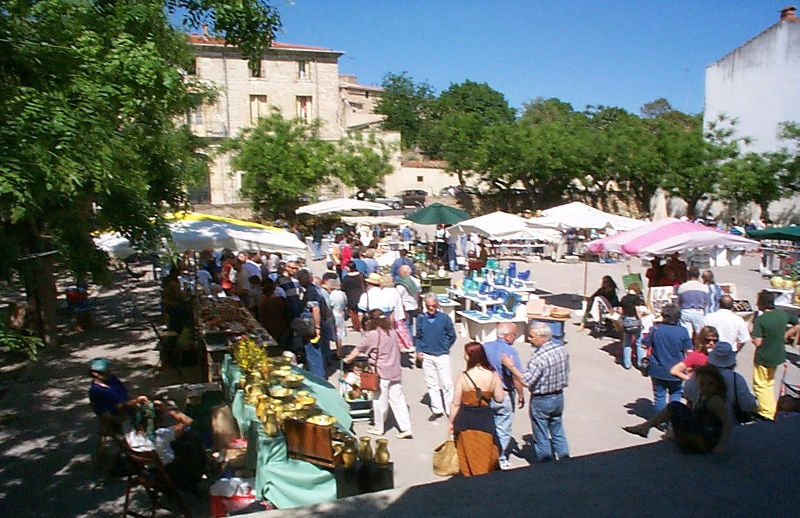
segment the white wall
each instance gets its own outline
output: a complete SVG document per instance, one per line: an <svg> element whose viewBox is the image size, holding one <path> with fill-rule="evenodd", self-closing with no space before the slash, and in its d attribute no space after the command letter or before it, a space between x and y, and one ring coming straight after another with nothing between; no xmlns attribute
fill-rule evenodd
<svg viewBox="0 0 800 518"><path fill-rule="evenodd" d="M788 120L800 121L800 21L783 21L774 25L718 61L706 68L704 123L714 119L722 112L730 118L738 118L737 135L754 137L754 143L745 150L760 152L775 150L784 145L778 138L778 123Z"/></svg>

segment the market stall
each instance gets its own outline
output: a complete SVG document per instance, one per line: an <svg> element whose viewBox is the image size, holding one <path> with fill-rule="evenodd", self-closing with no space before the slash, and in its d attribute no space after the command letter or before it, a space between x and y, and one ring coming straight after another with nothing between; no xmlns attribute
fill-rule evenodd
<svg viewBox="0 0 800 518"><path fill-rule="evenodd" d="M448 229L451 235L459 236L474 233L499 243L494 247L500 255L521 256L545 255L550 248L559 244L563 239L562 233L558 230L547 228L535 228L524 218L499 211L490 214L462 221L454 225Z"/></svg>
<svg viewBox="0 0 800 518"><path fill-rule="evenodd" d="M305 256L307 246L292 233L273 227L247 221L198 213L171 214L168 226L173 244L178 252L184 252L188 250L222 249L239 250L260 250ZM105 233L95 238L95 244L114 258L122 259L136 252L127 239L117 233Z"/></svg>

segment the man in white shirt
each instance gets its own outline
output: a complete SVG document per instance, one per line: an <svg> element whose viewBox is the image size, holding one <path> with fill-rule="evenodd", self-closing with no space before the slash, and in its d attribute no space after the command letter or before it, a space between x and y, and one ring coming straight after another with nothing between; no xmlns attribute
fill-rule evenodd
<svg viewBox="0 0 800 518"><path fill-rule="evenodd" d="M751 340L751 337L744 319L732 311L734 299L729 295L723 295L719 300L719 310L704 316L703 323L706 326L712 326L716 328L720 342L726 342L730 344L734 351L739 351L747 342Z"/></svg>
<svg viewBox="0 0 800 518"><path fill-rule="evenodd" d="M257 254L252 253L248 253L244 262L243 265L247 273L248 278L256 275L260 280L262 277L260 264L256 262Z"/></svg>
<svg viewBox="0 0 800 518"><path fill-rule="evenodd" d="M385 315L389 315L393 313L395 309L395 296L390 296L389 292L385 292L381 289L382 275L375 273L370 273L365 280L367 287L367 291L361 294L358 304L358 310L360 314L365 314L374 309L380 309Z"/></svg>

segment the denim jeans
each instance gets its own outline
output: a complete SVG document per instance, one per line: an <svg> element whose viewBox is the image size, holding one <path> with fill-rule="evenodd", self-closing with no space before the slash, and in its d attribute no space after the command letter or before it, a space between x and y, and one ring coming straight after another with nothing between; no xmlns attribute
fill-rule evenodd
<svg viewBox="0 0 800 518"><path fill-rule="evenodd" d="M514 392L505 392L505 397L502 403L498 403L491 399L491 407L494 413L494 421L497 435L500 445L500 451L499 460L503 461L508 459L507 450L512 434L512 425L514 413Z"/></svg>
<svg viewBox="0 0 800 518"><path fill-rule="evenodd" d="M304 344L305 355L306 355L307 370L323 379L326 379L325 359L324 359L322 350L320 346L321 339L317 344L313 344L307 341Z"/></svg>
<svg viewBox="0 0 800 518"><path fill-rule="evenodd" d="M669 394L669 402L679 402L682 397L682 380L665 380L654 378L652 378L652 382L654 398L654 406L656 414L666 407L666 398L668 392Z"/></svg>
<svg viewBox="0 0 800 518"><path fill-rule="evenodd" d="M544 395L532 395L529 407L530 416L532 425L535 452L538 461L543 462L555 459L563 459L569 457L568 445L563 429L562 418L564 403L564 394L561 392L556 394Z"/></svg>
<svg viewBox="0 0 800 518"><path fill-rule="evenodd" d="M321 243L322 242L312 242L313 247L314 259L317 260L321 258L322 258Z"/></svg>
<svg viewBox="0 0 800 518"><path fill-rule="evenodd" d="M635 342L636 354L637 367L641 369L641 361L645 356L646 350L642 344L641 330L640 332L633 334L626 332L623 335L623 366L627 369L631 368L632 364L631 360L632 356L632 349Z"/></svg>

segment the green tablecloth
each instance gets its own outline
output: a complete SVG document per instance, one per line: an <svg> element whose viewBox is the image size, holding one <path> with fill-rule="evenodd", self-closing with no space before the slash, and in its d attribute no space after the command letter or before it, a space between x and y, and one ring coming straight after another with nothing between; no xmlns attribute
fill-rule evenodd
<svg viewBox="0 0 800 518"><path fill-rule="evenodd" d="M308 462L288 458L286 443L282 434L272 438L266 435L257 417L253 406L245 403L243 390L234 390L242 372L227 354L223 360L222 375L224 389L230 398L232 412L248 441L247 466L255 470L255 485L257 497L270 500L278 509L335 500L337 493L336 480L331 472ZM330 384L307 371L294 367L292 369L306 376L302 389L308 390L317 400L317 404L325 412L337 418L337 424L348 431L352 424L348 405Z"/></svg>

